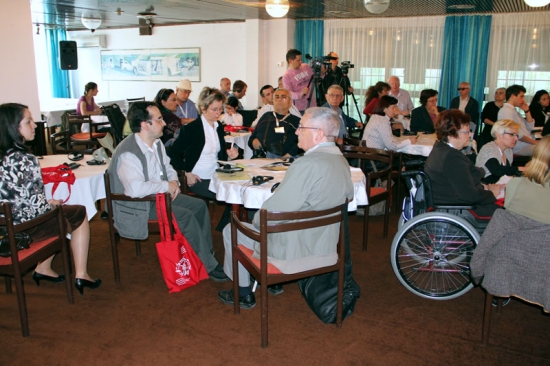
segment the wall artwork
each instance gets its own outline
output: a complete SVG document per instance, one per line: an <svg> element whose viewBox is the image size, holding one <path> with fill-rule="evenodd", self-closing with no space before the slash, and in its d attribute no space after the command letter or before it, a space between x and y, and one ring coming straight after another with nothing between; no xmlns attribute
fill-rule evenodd
<svg viewBox="0 0 550 366"><path fill-rule="evenodd" d="M200 82L200 48L183 48L179 49L161 49L139 50L109 50L101 51L101 61L102 79L106 81L112 80L137 81L178 81L182 79L188 79L193 82Z"/></svg>

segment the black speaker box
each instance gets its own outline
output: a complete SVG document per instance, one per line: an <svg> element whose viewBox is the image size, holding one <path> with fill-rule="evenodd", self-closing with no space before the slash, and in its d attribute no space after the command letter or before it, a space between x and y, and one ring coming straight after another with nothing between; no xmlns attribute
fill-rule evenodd
<svg viewBox="0 0 550 366"><path fill-rule="evenodd" d="M75 41L59 41L59 50L60 66L62 70L74 70L78 69L77 45Z"/></svg>

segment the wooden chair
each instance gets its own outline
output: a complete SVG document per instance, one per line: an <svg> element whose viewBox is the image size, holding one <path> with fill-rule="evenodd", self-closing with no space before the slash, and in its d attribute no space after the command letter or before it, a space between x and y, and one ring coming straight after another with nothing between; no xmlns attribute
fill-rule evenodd
<svg viewBox="0 0 550 366"><path fill-rule="evenodd" d="M128 108L128 110L132 103L139 101L145 101L145 97L139 97L137 98L126 98L126 103Z"/></svg>
<svg viewBox="0 0 550 366"><path fill-rule="evenodd" d="M344 145L342 151L345 158L350 159L356 159L357 164L363 171L366 177L366 192L368 200L368 205L365 209L364 219L363 236L362 250L366 251L367 247L368 237L369 207L381 202L385 202L384 223L383 236L387 238L389 222L389 210L391 191L391 182L392 172L393 152L389 151L364 147L360 147ZM378 164L384 166L376 171L372 168ZM379 180L383 185L380 187L372 187Z"/></svg>
<svg viewBox="0 0 550 366"><path fill-rule="evenodd" d="M284 212L269 212L264 209L260 210L260 232L253 230L238 219L235 212L231 212L232 244L232 259L234 286L233 290L235 295L239 293L238 268L239 261L260 284L261 312L261 346L265 349L268 345L268 303L267 290L268 286L330 272L338 271L338 290L337 315L336 326L341 328L343 316L343 296L345 253L344 230L344 214L348 203L346 199L345 204L329 209L318 211ZM332 265L292 274L281 273L274 265L267 263L268 234L302 230L329 225L340 223L339 238L334 247L338 257L336 263ZM237 238L237 231L260 243L260 259L253 258L253 251L238 243ZM239 314L241 310L238 299L234 304L234 313Z"/></svg>
<svg viewBox="0 0 550 366"><path fill-rule="evenodd" d="M118 243L120 239L120 235L118 231L114 226L113 209L113 201L153 202L156 202L156 195L150 195L140 198L134 198L121 194L116 194L111 192L111 188L109 174L105 172L104 176L104 180L106 195L106 204L108 216L107 220L109 227L112 254L115 282L120 284L120 269L118 255ZM148 220L148 230L150 234L160 234L160 229L157 220ZM166 193L164 197L166 203L167 217L172 218L171 207L171 200L170 195ZM141 256L141 249L140 240L135 240L136 255L137 257ZM170 221L170 229L173 235L172 223Z"/></svg>
<svg viewBox="0 0 550 366"><path fill-rule="evenodd" d="M52 210L33 219L17 225L13 224L12 212L9 203L2 203L0 206L0 226L6 227L6 234L9 239L11 252L11 256L7 258L0 257L0 275L5 276L6 293L12 293L11 280L13 276L15 283L23 338L29 335L29 327L24 287L23 276L31 270L39 263L59 252L62 252L62 257L68 304L73 304L74 302L69 261L69 254L68 245L66 239L66 229L61 207L57 207ZM40 241L35 241L30 244L30 248L19 251L16 250L15 234L34 228L42 224L47 225L55 225L57 228L57 235Z"/></svg>

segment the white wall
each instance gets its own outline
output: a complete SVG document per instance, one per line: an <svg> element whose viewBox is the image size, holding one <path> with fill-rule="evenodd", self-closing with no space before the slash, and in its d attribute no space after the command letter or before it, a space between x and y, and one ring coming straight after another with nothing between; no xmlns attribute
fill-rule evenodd
<svg viewBox="0 0 550 366"><path fill-rule="evenodd" d="M0 78L1 82L0 95L0 104L10 102L16 102L28 105L35 120L40 120L40 113L34 48L32 35L33 31L29 1L0 0L0 7L5 15L0 23L0 47L2 51L2 57L0 57Z"/></svg>
<svg viewBox="0 0 550 366"><path fill-rule="evenodd" d="M203 86L219 87L219 80L223 77L227 77L233 82L239 78L248 84L247 95L242 101L246 109L256 108L261 102L258 92L263 85L270 84L276 86L278 77L282 75L286 69L285 54L293 46L294 34L294 21L290 19L280 20L248 20L244 22L199 24L164 27L154 27L152 36L139 36L139 28L114 30L98 29L93 35L106 34L108 50L128 49L141 49L201 47L201 82L192 82L193 92L190 97L195 102ZM127 81L105 81L101 80L100 55L100 48L78 48L78 70L69 71L77 85L76 90L79 96L83 91L84 86L89 80L99 84L98 100L114 100L145 96L147 100L152 100L160 88L175 88L177 83L173 82ZM49 98L49 77L47 68L37 65L42 95ZM69 32L68 37L91 36L90 31ZM37 54L41 58L43 52L45 60L45 46L36 47Z"/></svg>

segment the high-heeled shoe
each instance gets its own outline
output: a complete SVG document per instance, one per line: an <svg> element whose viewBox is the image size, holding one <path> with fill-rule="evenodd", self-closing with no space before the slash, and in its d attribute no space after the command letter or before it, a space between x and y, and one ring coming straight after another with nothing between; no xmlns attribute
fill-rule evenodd
<svg viewBox="0 0 550 366"><path fill-rule="evenodd" d="M102 283L100 279L93 281L88 280L84 279L76 278L75 281L75 285L76 289L80 292L81 295L83 295L84 288L87 287L91 289L95 289L99 287Z"/></svg>
<svg viewBox="0 0 550 366"><path fill-rule="evenodd" d="M39 286L41 280L56 283L60 283L65 281L65 277L64 275L60 275L56 277L54 277L46 275L41 274L37 272L33 272L32 278L36 283L37 286Z"/></svg>

